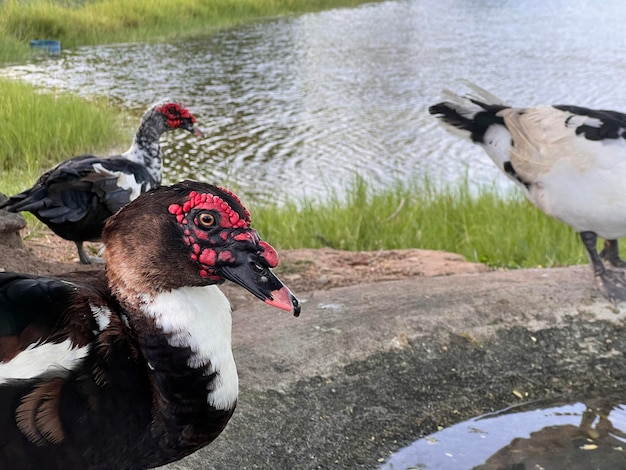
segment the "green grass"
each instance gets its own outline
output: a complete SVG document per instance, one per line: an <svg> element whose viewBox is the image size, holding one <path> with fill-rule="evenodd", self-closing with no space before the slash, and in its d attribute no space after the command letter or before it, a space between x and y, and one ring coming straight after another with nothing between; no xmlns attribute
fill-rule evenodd
<svg viewBox="0 0 626 470"><path fill-rule="evenodd" d="M88 101L66 93L42 93L30 85L7 79L0 79L0 105L4 118L0 130L0 192L13 193L17 189L21 190L30 185L42 171L63 160L82 153L104 151L118 145L130 145L135 128L123 125L124 114L103 100Z"/></svg>
<svg viewBox="0 0 626 470"><path fill-rule="evenodd" d="M310 199L288 203L283 207L250 204L254 225L264 238L280 249L304 247L316 248L324 246L348 250L366 250L416 248L443 250L462 254L469 260L485 263L493 267L517 268L562 266L587 263L586 252L576 233L569 227L543 214L516 192L500 197L494 188L484 187L472 193L467 182L444 189L435 189L428 181L400 184L394 189L375 192L360 178L350 188L348 197L343 199L333 194L326 203Z"/></svg>
<svg viewBox="0 0 626 470"><path fill-rule="evenodd" d="M0 2L0 44L10 46L0 53L0 61L20 61L28 54L28 44L31 39L56 39L61 41L63 47L118 42L160 40L193 36L261 18L315 11L333 7L352 6L365 2L361 0L141 0L97 0L93 1L77 0L5 0Z"/></svg>
<svg viewBox="0 0 626 470"><path fill-rule="evenodd" d="M85 153L108 154L113 146L124 150L130 143L137 123L128 126L128 116L104 100L88 101L67 93L40 92L31 85L7 79L0 79L0 108L4 115L4 122L0 129L0 192L9 195L15 194L31 186L43 171L68 158ZM32 215L25 213L32 237L45 227Z"/></svg>

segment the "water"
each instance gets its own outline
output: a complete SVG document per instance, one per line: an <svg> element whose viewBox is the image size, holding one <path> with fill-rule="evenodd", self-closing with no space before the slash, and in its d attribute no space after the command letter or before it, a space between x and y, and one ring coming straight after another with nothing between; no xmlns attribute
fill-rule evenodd
<svg viewBox="0 0 626 470"><path fill-rule="evenodd" d="M486 415L457 424L413 443L390 457L380 470L548 470L616 470L626 468L626 410L624 406L624 396L612 396L567 402L537 402Z"/></svg>
<svg viewBox="0 0 626 470"><path fill-rule="evenodd" d="M472 182L496 182L498 187L512 188L480 149L443 131L426 109L439 99L442 87L459 88L459 79L470 79L512 104L567 103L626 111L626 96L619 86L626 70L626 10L620 0L592 1L423 0L419 1L389 1L271 21L265 21L196 39L162 44L121 44L64 50L60 59L3 69L2 73L52 88L66 89L85 96L107 96L139 117L148 104L167 95L183 100L194 112L207 136L201 142L182 132L165 137L166 183L187 177L234 186L238 191L278 200L305 195L323 197L329 191L341 191L357 172L379 189L401 180L428 175L436 183L455 183L467 175Z"/></svg>

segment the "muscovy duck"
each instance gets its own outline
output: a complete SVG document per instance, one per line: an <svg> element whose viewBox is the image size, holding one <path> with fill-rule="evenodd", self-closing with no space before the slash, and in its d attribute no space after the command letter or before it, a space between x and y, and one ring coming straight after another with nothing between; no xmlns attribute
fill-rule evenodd
<svg viewBox="0 0 626 470"><path fill-rule="evenodd" d="M0 272L0 469L140 469L156 467L180 459L213 441L223 430L234 411L238 394L238 378L231 348L231 312L229 302L217 285L230 279L270 305L300 314L300 303L270 270L278 264L277 252L250 226L250 215L234 193L208 184L188 181L147 191L108 220L103 232L105 270L53 277Z"/></svg>
<svg viewBox="0 0 626 470"><path fill-rule="evenodd" d="M626 263L620 258L617 239L626 235L626 200L622 195L626 182L626 114L607 110L597 110L568 105L544 105L527 108L515 108L505 105L492 94L475 85L468 83L475 95L461 96L446 90L447 100L430 107L429 112L451 128L458 130L484 149L494 162L523 192L534 205L547 214L571 226L578 232L587 251L600 289L613 303L626 300L626 278L623 271L605 269L603 258L615 268L626 268ZM597 237L605 239L603 250L598 254Z"/></svg>
<svg viewBox="0 0 626 470"><path fill-rule="evenodd" d="M105 220L142 193L159 185L162 179L162 158L159 139L164 132L182 128L202 138L202 132L195 126L196 118L181 103L169 100L162 100L149 108L144 114L131 147L123 154L104 158L91 155L83 155L66 160L43 174L31 188L13 196L0 207L12 212L29 211L60 237L75 242L81 264L89 264L95 259L88 256L83 247L83 241L99 241Z"/></svg>

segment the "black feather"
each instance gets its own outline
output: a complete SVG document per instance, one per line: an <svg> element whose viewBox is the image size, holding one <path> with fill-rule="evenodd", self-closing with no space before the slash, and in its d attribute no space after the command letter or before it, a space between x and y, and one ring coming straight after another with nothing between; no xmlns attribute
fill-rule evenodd
<svg viewBox="0 0 626 470"><path fill-rule="evenodd" d="M474 100L470 100L485 110L477 112L473 117L469 118L461 114L453 103L443 102L434 105L429 108L429 113L439 118L443 121L459 129L468 131L473 142L478 143L484 143L484 137L485 133L489 127L495 124L504 126L504 119L496 114L507 106L498 105L490 105Z"/></svg>
<svg viewBox="0 0 626 470"><path fill-rule="evenodd" d="M554 108L577 115L590 117L601 121L600 125L596 126L585 124L578 126L575 131L577 135L583 135L586 139L596 141L607 139L611 139L626 138L626 114L614 111L606 110L595 110L578 106L562 105L555 105Z"/></svg>

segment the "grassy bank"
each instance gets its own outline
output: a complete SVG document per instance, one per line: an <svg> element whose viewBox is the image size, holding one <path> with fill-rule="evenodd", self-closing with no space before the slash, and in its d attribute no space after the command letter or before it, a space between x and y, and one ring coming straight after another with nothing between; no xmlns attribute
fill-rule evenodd
<svg viewBox="0 0 626 470"><path fill-rule="evenodd" d="M436 189L426 181L403 185L387 191L374 191L362 180L358 180L352 186L347 199L332 196L329 202L304 201L300 204L291 203L283 207L253 207L253 222L263 237L282 249L304 247L315 248L325 246L350 250L368 250L410 248L422 248L442 250L463 254L468 260L486 263L491 266L512 268L541 266L548 267L587 263L586 253L577 235L571 228L543 214L517 193L504 196L497 195L494 188L486 187L472 193L467 183L444 189Z"/></svg>
<svg viewBox="0 0 626 470"><path fill-rule="evenodd" d="M347 198L332 195L324 202L309 200L289 202L283 207L264 206L253 202L249 203L256 226L264 237L280 249L327 246L350 250L371 250L415 247L450 251L462 254L468 259L502 267L558 266L585 263L586 255L577 235L568 227L544 215L517 193L499 197L493 188L485 188L472 194L467 183L444 189L436 189L427 181L402 184L388 191L375 191L359 178L349 189ZM104 102L89 102L68 94L40 93L29 84L0 79L0 107L8 117L0 128L0 192L14 194L31 185L43 170L69 157L86 152L106 152L112 145L125 146L130 142L136 123L123 127L129 120L115 108ZM31 217L30 224L38 223Z"/></svg>
<svg viewBox="0 0 626 470"><path fill-rule="evenodd" d="M6 79L0 79L0 109L5 117L0 128L0 191L11 193L23 189L33 183L42 170L72 156L83 153L103 151L124 141L128 146L135 128L124 129L122 119L118 110L103 101L88 101L66 93L60 94L42 93L30 85Z"/></svg>
<svg viewBox="0 0 626 470"><path fill-rule="evenodd" d="M31 39L42 38L61 40L63 47L117 42L159 40L180 37L189 37L261 18L323 10L327 8L358 5L365 2L361 0L142 0L127 1L123 0L68 1L50 0L6 0L0 3L0 53L0 62L23 60L29 53L28 44Z"/></svg>

